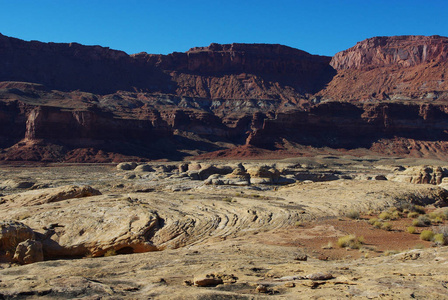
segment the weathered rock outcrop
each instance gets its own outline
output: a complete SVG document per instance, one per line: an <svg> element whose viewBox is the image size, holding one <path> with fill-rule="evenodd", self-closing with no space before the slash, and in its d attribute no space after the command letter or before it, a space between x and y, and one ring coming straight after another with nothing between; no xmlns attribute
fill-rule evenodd
<svg viewBox="0 0 448 300"><path fill-rule="evenodd" d="M18 206L16 207L30 206L62 201L68 199L80 198L92 196L101 195L101 192L89 186L62 186L55 188L39 189L17 194L12 194L7 196L1 197L2 203L6 203L7 206Z"/></svg>
<svg viewBox="0 0 448 300"><path fill-rule="evenodd" d="M0 261L12 261L14 255L17 247L20 243L30 239L34 239L35 235L32 229L24 224L20 222L9 220L5 220L0 222Z"/></svg>
<svg viewBox="0 0 448 300"><path fill-rule="evenodd" d="M17 245L14 255L13 260L20 264L29 264L42 261L44 260L43 254L42 243L38 241L28 239L28 240L22 242Z"/></svg>
<svg viewBox="0 0 448 300"><path fill-rule="evenodd" d="M392 179L397 181L414 183L417 184L429 184L438 185L442 183L444 178L448 177L448 172L447 168L443 167L427 166L421 166L417 167L411 167L406 169L402 171L396 171L394 176L391 176Z"/></svg>

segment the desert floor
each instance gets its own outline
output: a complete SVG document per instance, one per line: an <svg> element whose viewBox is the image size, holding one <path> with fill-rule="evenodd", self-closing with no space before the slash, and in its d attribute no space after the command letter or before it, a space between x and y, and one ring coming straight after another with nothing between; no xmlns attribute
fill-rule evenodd
<svg viewBox="0 0 448 300"><path fill-rule="evenodd" d="M448 224L444 218L432 218L445 215L444 205L448 204L443 181L439 184L413 184L427 166L444 171L445 161L371 157L344 157L322 156L312 158L294 158L272 161L153 162L146 168L119 169L115 164L6 164L0 165L0 220L14 220L29 226L43 245L45 261L22 265L7 260L5 254L0 265L0 299L48 298L47 299L256 299L272 298L293 299L448 299L448 248L432 241L421 240L419 233L424 230L439 231ZM252 168L251 184L209 184L197 174L213 165L237 170L239 162L249 173ZM431 224L417 228L413 235L407 229L417 216L407 216L415 204L422 205L427 215L432 217ZM71 187L87 185L101 193L89 196L67 196ZM361 243L353 247L340 247L337 240L348 235L362 237ZM391 220L379 220L376 228L371 220L385 211L394 216ZM276 184L269 174L277 174ZM235 179L228 173L221 178Z"/></svg>

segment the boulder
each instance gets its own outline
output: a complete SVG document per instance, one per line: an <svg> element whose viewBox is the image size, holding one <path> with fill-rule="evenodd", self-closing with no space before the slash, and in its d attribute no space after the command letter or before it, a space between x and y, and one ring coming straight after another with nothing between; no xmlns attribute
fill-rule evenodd
<svg viewBox="0 0 448 300"><path fill-rule="evenodd" d="M150 239L157 230L160 222L157 213L149 208L142 205L137 201L127 197L99 196L80 198L75 201L66 201L30 206L26 207L27 218L26 223L29 227L22 224L28 234L24 235L14 234L11 238L5 239L19 242L35 238L29 226L36 231L37 239L42 242L44 256L50 259L64 257L103 256L109 250L118 254L125 253L138 253L158 250ZM23 207L17 207L17 214L23 214Z"/></svg>
<svg viewBox="0 0 448 300"><path fill-rule="evenodd" d="M188 171L187 173L191 180L201 180L201 178L199 174L199 171Z"/></svg>
<svg viewBox="0 0 448 300"><path fill-rule="evenodd" d="M179 170L177 165L160 165L158 166L153 166L153 169L157 172L166 173Z"/></svg>
<svg viewBox="0 0 448 300"><path fill-rule="evenodd" d="M244 179L248 180L250 177L251 176L247 173L245 168L241 165L241 166L239 165L230 173L225 176L227 178L235 178Z"/></svg>
<svg viewBox="0 0 448 300"><path fill-rule="evenodd" d="M90 196L101 195L101 192L95 189L90 186L61 186L61 187L36 190L29 191L22 193L5 196L3 198L7 205L12 206L27 206L38 205L46 203L57 202L69 199L78 198L88 197Z"/></svg>
<svg viewBox="0 0 448 300"><path fill-rule="evenodd" d="M0 257L2 256L6 258L7 261L11 261L14 254L16 250L18 244L29 239L34 239L35 235L32 229L26 225L22 223L11 220L5 221L0 221Z"/></svg>
<svg viewBox="0 0 448 300"><path fill-rule="evenodd" d="M387 180L387 177L384 175L375 175L374 178L374 180Z"/></svg>
<svg viewBox="0 0 448 300"><path fill-rule="evenodd" d="M188 164L184 163L180 164L178 167L179 173L183 173L188 171Z"/></svg>
<svg viewBox="0 0 448 300"><path fill-rule="evenodd" d="M198 163L190 163L188 166L187 172L188 171L199 171L201 169L201 165Z"/></svg>
<svg viewBox="0 0 448 300"><path fill-rule="evenodd" d="M312 280L317 281L333 279L335 277L332 274L328 273L320 272L316 272L318 273L313 273L306 276L306 278Z"/></svg>
<svg viewBox="0 0 448 300"><path fill-rule="evenodd" d="M242 186L246 186L251 184L247 178L231 177L224 176L216 174L215 174L213 175L212 175L207 179L204 182L205 185L227 185Z"/></svg>
<svg viewBox="0 0 448 300"><path fill-rule="evenodd" d="M247 169L247 173L251 176L250 177L251 184L272 184L277 183L280 177L280 171L273 167L272 167L265 165L263 166L254 166Z"/></svg>
<svg viewBox="0 0 448 300"><path fill-rule="evenodd" d="M204 165L203 165L201 169L199 171L199 178L200 176L201 180L204 180L208 178L212 175L216 174L221 175L226 175L232 173L233 169L231 167L227 166Z"/></svg>
<svg viewBox="0 0 448 300"><path fill-rule="evenodd" d="M139 165L133 170L136 172L153 172L154 170L150 165L146 164L141 164L143 165Z"/></svg>
<svg viewBox="0 0 448 300"><path fill-rule="evenodd" d="M42 243L34 240L29 239L22 242L17 245L13 259L16 262L20 264L28 264L43 261L43 254Z"/></svg>
<svg viewBox="0 0 448 300"><path fill-rule="evenodd" d="M216 277L212 274L213 275L208 275L199 277L195 277L193 283L195 286L202 287L213 287L219 284L223 284L223 280L221 278L217 277Z"/></svg>
<svg viewBox="0 0 448 300"><path fill-rule="evenodd" d="M268 290L267 286L261 284L257 286L255 290L257 291L255 292L262 293L267 293L269 292L269 288Z"/></svg>
<svg viewBox="0 0 448 300"><path fill-rule="evenodd" d="M124 163L119 163L117 166L117 170L132 170L136 168L137 167L137 163L133 162L122 162Z"/></svg>

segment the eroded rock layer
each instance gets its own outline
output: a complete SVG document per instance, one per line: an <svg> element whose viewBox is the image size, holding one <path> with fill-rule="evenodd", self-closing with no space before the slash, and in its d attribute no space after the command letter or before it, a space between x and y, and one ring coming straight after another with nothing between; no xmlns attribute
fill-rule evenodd
<svg viewBox="0 0 448 300"><path fill-rule="evenodd" d="M309 54L303 51L280 45L254 44L232 44L193 48L186 52L163 55L140 53L132 55L98 46L85 46L74 43L66 44L28 42L0 35L0 160L91 162L105 162L129 160L181 159L186 156L219 157L248 157L272 155L287 156L350 151L354 154L379 153L391 155L445 158L447 151L446 120L448 88L445 78L447 74L448 38L436 36L377 37L365 40L331 58Z"/></svg>

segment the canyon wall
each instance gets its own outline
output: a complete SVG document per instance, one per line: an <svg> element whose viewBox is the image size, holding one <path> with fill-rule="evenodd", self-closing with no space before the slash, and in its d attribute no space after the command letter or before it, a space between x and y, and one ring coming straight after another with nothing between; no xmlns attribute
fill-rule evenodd
<svg viewBox="0 0 448 300"><path fill-rule="evenodd" d="M398 36L396 37L375 37L357 43L354 47L338 53L332 58L331 65L339 72L326 88L317 94L327 100L346 101L373 101L377 100L410 101L448 101L448 59L448 38L437 36Z"/></svg>
<svg viewBox="0 0 448 300"><path fill-rule="evenodd" d="M365 40L331 58L314 55L287 46L262 44L212 44L207 47L195 47L186 52L163 55L140 53L131 55L99 46L85 46L74 43L66 44L28 42L0 35L0 159L11 160L102 162L126 160L179 159L215 151L219 157L226 157L233 149L247 146L296 156L294 149L334 149L338 151L362 149L383 154L448 157L447 116L448 87L445 79L448 74L448 37L428 36L377 37Z"/></svg>

